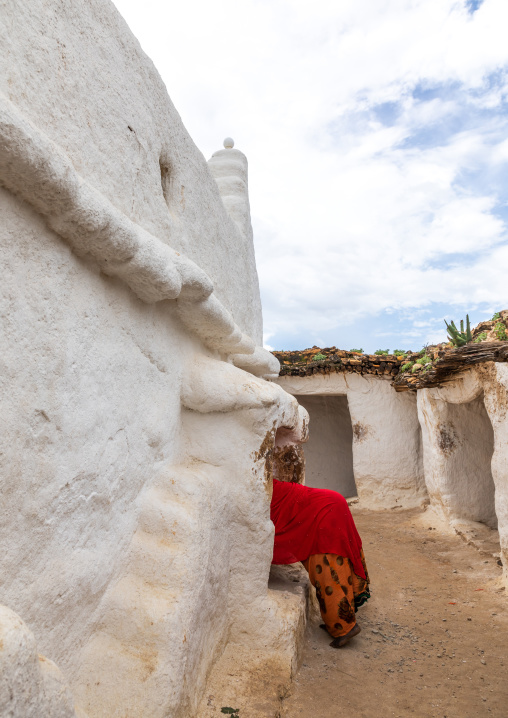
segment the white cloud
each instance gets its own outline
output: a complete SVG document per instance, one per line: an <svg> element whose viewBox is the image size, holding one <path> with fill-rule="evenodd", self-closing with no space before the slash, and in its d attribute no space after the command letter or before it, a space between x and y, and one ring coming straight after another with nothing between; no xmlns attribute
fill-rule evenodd
<svg viewBox="0 0 508 718"><path fill-rule="evenodd" d="M273 333L263 333L263 347L269 351L273 351L275 348L268 343L269 339L273 336Z"/></svg>
<svg viewBox="0 0 508 718"><path fill-rule="evenodd" d="M462 0L324 0L311 7L307 0L215 0L169 4L156 0L116 0L116 4L157 66L192 137L207 157L220 146L223 137L230 134L249 158L251 199L259 273L264 302L265 329L274 344L281 332L310 335L385 309L474 302L508 306L508 297L506 229L496 209L508 200L502 181L503 164L508 163L506 102L508 94L508 44L504 33L508 23L507 0L485 0L473 15Z"/></svg>

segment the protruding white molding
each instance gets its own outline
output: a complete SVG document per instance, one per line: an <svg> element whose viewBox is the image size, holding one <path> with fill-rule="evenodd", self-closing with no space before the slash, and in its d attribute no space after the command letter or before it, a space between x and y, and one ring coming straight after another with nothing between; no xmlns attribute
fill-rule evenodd
<svg viewBox="0 0 508 718"><path fill-rule="evenodd" d="M276 357L264 348L257 346L251 356L246 353L234 353L230 358L237 367L242 369L257 376L272 379L278 378L280 369L280 364Z"/></svg>
<svg viewBox="0 0 508 718"><path fill-rule="evenodd" d="M184 407L203 414L215 412L227 413L247 409L266 409L272 406L278 406L277 427L284 427L289 438L296 443L305 442L308 437L308 415L305 409L298 404L297 400L274 383L260 380L229 364L209 357L197 356L186 365L184 374L181 398Z"/></svg>
<svg viewBox="0 0 508 718"><path fill-rule="evenodd" d="M198 335L205 344L211 348L228 355L234 350L246 354L252 354L255 349L255 344L247 335L243 334L232 318L231 314L227 311L214 294L199 302L184 298L178 299L177 305L180 318L189 329Z"/></svg>
<svg viewBox="0 0 508 718"><path fill-rule="evenodd" d="M179 253L132 221L78 174L65 152L21 113L12 102L0 94L0 184L24 200L44 218L49 227L67 241L77 255L91 254L96 260L105 274L121 278L143 302L149 303L178 298L178 313L184 324L208 346L224 355L235 354L235 364L258 376L278 374L278 362L272 355L259 347L237 326L229 313L213 293L213 283L206 273L191 260ZM252 355L248 362L246 355Z"/></svg>

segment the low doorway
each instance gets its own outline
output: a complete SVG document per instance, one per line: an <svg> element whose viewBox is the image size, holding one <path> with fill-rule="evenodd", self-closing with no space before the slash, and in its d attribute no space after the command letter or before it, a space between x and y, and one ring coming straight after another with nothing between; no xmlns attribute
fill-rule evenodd
<svg viewBox="0 0 508 718"><path fill-rule="evenodd" d="M304 445L306 485L313 487L331 489L337 491L347 498L357 495L353 466L353 434L351 418L346 395L298 395L294 398L308 411L310 419L309 432L309 441Z"/></svg>

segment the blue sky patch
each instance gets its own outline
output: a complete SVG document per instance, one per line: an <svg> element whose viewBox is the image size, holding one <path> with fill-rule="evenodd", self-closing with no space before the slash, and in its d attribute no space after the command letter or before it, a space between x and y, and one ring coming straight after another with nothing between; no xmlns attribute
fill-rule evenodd
<svg viewBox="0 0 508 718"><path fill-rule="evenodd" d="M474 14L484 2L484 0L466 0L466 9L467 7L469 13Z"/></svg>
<svg viewBox="0 0 508 718"><path fill-rule="evenodd" d="M399 117L401 112L401 102L386 102L374 106L372 109L372 113L377 121L386 126L391 126L395 124Z"/></svg>
<svg viewBox="0 0 508 718"><path fill-rule="evenodd" d="M293 334L282 333L269 339L268 344L278 350L300 350L314 346L324 347L335 346L340 349L362 349L367 353L372 353L378 349L420 350L426 344L447 341L444 319L448 321L454 320L457 325L468 313L472 326L492 317L493 313L504 307L494 307L486 303L466 305L462 304L454 305L438 302L433 302L423 307L411 309L388 308L376 315L363 317L349 323L343 323L338 327L324 331L309 331Z"/></svg>

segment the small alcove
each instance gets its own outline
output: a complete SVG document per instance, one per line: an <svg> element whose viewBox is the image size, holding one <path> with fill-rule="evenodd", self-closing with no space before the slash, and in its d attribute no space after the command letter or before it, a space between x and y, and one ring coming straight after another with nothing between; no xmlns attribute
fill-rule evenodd
<svg viewBox="0 0 508 718"><path fill-rule="evenodd" d="M161 156L159 160L162 193L169 210L171 208L172 180L172 173L171 166L168 160Z"/></svg>
<svg viewBox="0 0 508 718"><path fill-rule="evenodd" d="M497 528L497 519L495 509L495 488L491 470L491 463L494 450L494 435L492 425L484 405L483 394L467 403L458 404L446 403L445 421L440 422L436 428L439 449L446 459L446 474L444 490L452 515L456 518L480 522L493 529Z"/></svg>

